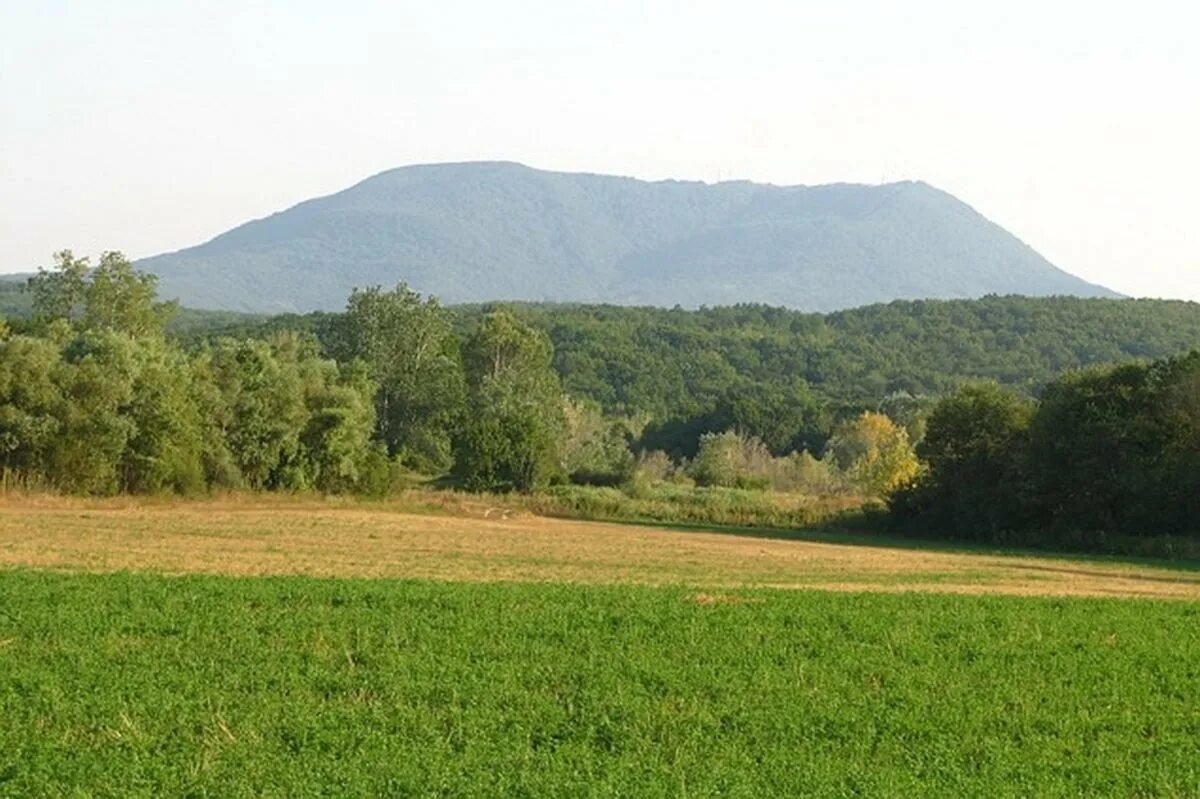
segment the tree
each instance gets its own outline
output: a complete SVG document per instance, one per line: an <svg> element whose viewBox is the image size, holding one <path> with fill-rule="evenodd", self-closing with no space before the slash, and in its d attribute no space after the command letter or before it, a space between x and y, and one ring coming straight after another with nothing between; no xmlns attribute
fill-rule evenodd
<svg viewBox="0 0 1200 799"><path fill-rule="evenodd" d="M1200 477L1200 351L1194 351L1188 355L1155 364L1153 379L1160 388L1156 408L1156 417L1167 432L1167 441L1158 464L1161 492L1158 497L1156 524L1151 528L1175 532L1200 532Z"/></svg>
<svg viewBox="0 0 1200 799"><path fill-rule="evenodd" d="M151 493L169 490L180 493L197 493L206 487L203 463L203 427L190 365L184 353L160 338L144 337L133 341L134 373L130 403L120 411L131 422L131 431L119 464L120 491L136 493Z"/></svg>
<svg viewBox="0 0 1200 799"><path fill-rule="evenodd" d="M12 336L0 343L0 455L4 470L35 481L47 476L48 456L61 425L63 398L61 387L55 379L60 357L59 349L52 341L25 336Z"/></svg>
<svg viewBox="0 0 1200 799"><path fill-rule="evenodd" d="M775 459L764 443L758 438L734 431L727 431L719 433L705 433L700 439L696 456L687 470L699 486L711 486L757 488L766 488L772 484L781 466L786 467L789 461L785 458Z"/></svg>
<svg viewBox="0 0 1200 799"><path fill-rule="evenodd" d="M60 425L49 455L48 471L54 482L67 491L89 494L112 494L120 489L121 463L128 443L136 431L134 423L126 411L134 396L134 385L138 368L135 344L129 337L112 330L87 330L64 349L54 374L64 399L58 418Z"/></svg>
<svg viewBox="0 0 1200 799"><path fill-rule="evenodd" d="M225 339L217 342L208 357L207 367L216 390L215 396L210 397L207 410L217 420L216 427L223 439L239 481L251 488L269 488L280 484L280 466L295 458L307 417L299 374L292 364L282 363L268 343L260 341L237 341Z"/></svg>
<svg viewBox="0 0 1200 799"><path fill-rule="evenodd" d="M434 297L422 301L420 295L401 283L387 293L378 286L352 292L344 316L337 321L329 337L329 349L336 359L344 363L359 359L367 366L367 376L379 386L375 402L379 434L389 453L417 469L429 472L442 472L450 465L450 431L464 408L465 388L457 338L447 315Z"/></svg>
<svg viewBox="0 0 1200 799"><path fill-rule="evenodd" d="M209 487L230 489L244 487L245 483L238 462L231 448L229 433L234 423L232 397L234 391L229 373L230 365L226 357L217 355L217 351L232 346L232 339L225 339L205 347L192 355L189 363L193 396L199 412L201 431L201 447L200 456L205 482Z"/></svg>
<svg viewBox="0 0 1200 799"><path fill-rule="evenodd" d="M905 391L896 391L881 399L877 410L886 415L906 430L910 441L917 447L925 436L929 415L938 400L934 397L922 395L915 396Z"/></svg>
<svg viewBox="0 0 1200 799"><path fill-rule="evenodd" d="M736 430L759 439L776 455L823 444L827 427L824 409L803 381L794 381L785 387L739 380L738 385L727 388L708 410L686 416L667 419L647 425L639 443L644 449L663 449L677 459L696 456L701 438L706 434Z"/></svg>
<svg viewBox="0 0 1200 799"><path fill-rule="evenodd" d="M1092 533L1108 532L1140 536L1187 533L1196 529L1196 512L1200 511L1200 436L1200 353L1185 357L1070 373L1047 386L1033 421L1030 466L1039 515L1047 525Z"/></svg>
<svg viewBox="0 0 1200 799"><path fill-rule="evenodd" d="M894 498L893 509L899 521L912 521L940 531L978 540L993 540L1003 533L1025 526L1028 515L1028 478L1026 468L1029 432L1034 406L1032 402L989 382L965 386L938 402L928 417L925 436L916 451L928 469L914 488Z"/></svg>
<svg viewBox="0 0 1200 799"><path fill-rule="evenodd" d="M552 348L546 335L524 325L504 311L488 314L465 344L464 359L469 390L468 413L455 442L455 473L467 486L478 489L527 491L545 484L557 472L559 451L563 433L562 391L556 374L551 368Z"/></svg>
<svg viewBox="0 0 1200 799"><path fill-rule="evenodd" d="M828 444L827 451L851 480L867 493L876 496L888 496L911 483L920 472L920 465L904 428L898 426L885 414L864 411L860 416L836 429Z"/></svg>
<svg viewBox="0 0 1200 799"><path fill-rule="evenodd" d="M56 264L53 271L42 269L30 280L34 317L44 323L60 319L72 323L79 322L84 328L106 328L137 336L160 334L177 304L158 302L156 298L157 276L150 274L137 272L123 254L113 251L103 253L98 266L92 269L87 258L75 258L69 249L54 254Z"/></svg>
<svg viewBox="0 0 1200 799"><path fill-rule="evenodd" d="M83 322L85 326L107 328L120 331L133 336L147 336L160 335L177 305L173 302L158 302L156 293L157 275L137 272L121 252L104 252L98 266L92 272L84 294L84 309Z"/></svg>
<svg viewBox="0 0 1200 799"><path fill-rule="evenodd" d="M271 341L277 359L298 376L306 419L299 434L299 446L281 465L276 481L279 486L294 489L314 488L331 493L354 490L364 478L373 458L374 448L371 441L376 421L374 403L377 388L367 375L365 366L357 360L340 368L336 362L321 357L314 339L293 334L282 334Z"/></svg>
<svg viewBox="0 0 1200 799"><path fill-rule="evenodd" d="M632 472L634 459L627 442L628 424L605 417L597 404L564 397L563 411L564 433L560 456L562 470L573 482L614 485L626 479Z"/></svg>
<svg viewBox="0 0 1200 799"><path fill-rule="evenodd" d="M81 313L86 289L86 278L89 268L88 258L75 258L71 250L63 250L54 254L55 267L52 271L39 267L38 274L28 280L32 295L32 309L35 318L47 322L57 319L74 320Z"/></svg>

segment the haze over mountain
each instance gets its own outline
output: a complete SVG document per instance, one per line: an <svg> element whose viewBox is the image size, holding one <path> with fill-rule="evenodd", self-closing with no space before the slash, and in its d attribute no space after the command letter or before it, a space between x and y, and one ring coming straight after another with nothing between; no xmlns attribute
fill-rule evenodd
<svg viewBox="0 0 1200 799"><path fill-rule="evenodd" d="M506 161L408 166L381 173L345 190L239 226L199 246L142 260L137 266L160 275L160 293L191 307L255 311L303 311L341 308L352 287L402 282L449 303L495 300L568 301L687 307L755 302L815 311L826 311L897 299L976 297L991 294L1117 296L1058 269L1031 248L954 197L919 181L880 185L778 186L752 183L646 182L630 178L542 171Z"/></svg>

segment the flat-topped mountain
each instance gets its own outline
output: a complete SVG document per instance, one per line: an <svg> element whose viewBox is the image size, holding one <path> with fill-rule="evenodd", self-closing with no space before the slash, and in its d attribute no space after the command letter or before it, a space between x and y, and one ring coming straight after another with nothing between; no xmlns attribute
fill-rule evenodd
<svg viewBox="0 0 1200 799"><path fill-rule="evenodd" d="M689 307L753 302L822 311L897 299L974 297L989 294L1116 296L1058 269L1024 243L949 194L917 181L882 185L779 186L746 182L652 182L603 175L547 172L504 161L402 167L381 173L345 190L239 226L199 246L144 259L137 266L160 275L160 292L191 307L255 311L300 311L341 308L352 287L402 282L449 303L494 300L546 300Z"/></svg>

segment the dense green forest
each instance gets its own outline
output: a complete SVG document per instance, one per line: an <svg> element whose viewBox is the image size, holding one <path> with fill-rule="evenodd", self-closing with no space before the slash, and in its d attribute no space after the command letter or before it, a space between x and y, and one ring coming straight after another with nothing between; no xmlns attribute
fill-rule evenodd
<svg viewBox="0 0 1200 799"><path fill-rule="evenodd" d="M442 308L406 289L357 291L322 343L302 332L281 331L262 338L212 336L186 349L164 332L176 306L157 301L155 276L137 272L119 252L104 253L96 267L64 250L54 271L43 271L30 281L31 316L0 328L0 466L9 484L95 494L168 491L188 493L221 488L275 489L382 494L391 490L398 470L415 468L431 475L449 471L465 487L527 490L562 478L569 418L546 336L502 312L487 314L462 341ZM592 437L575 435L580 448L592 447Z"/></svg>
<svg viewBox="0 0 1200 799"><path fill-rule="evenodd" d="M471 490L528 491L566 483L619 486L633 499L647 500L653 486L671 487L655 496L674 506L695 500L692 490L781 493L886 500L898 529L993 541L1030 539L1100 547L1109 534L1126 537L1195 536L1200 503L1200 354L1180 355L1200 341L1200 305L1177 302L997 298L969 301L896 303L822 316L754 306L688 311L584 306L461 307L449 309L404 287L354 290L343 313L266 318L194 314L168 332L178 308L158 300L154 276L140 273L118 253L105 253L96 268L64 251L56 267L28 281L29 314L0 328L0 464L9 483L84 493L273 489L386 494L409 474L438 477ZM733 495L705 496L697 507L715 508ZM781 508L751 502L774 519Z"/></svg>
<svg viewBox="0 0 1200 799"><path fill-rule="evenodd" d="M835 424L864 410L883 410L902 422L928 408L933 399L971 380L992 380L1030 396L1063 371L1086 366L1176 355L1200 343L1200 304L1179 301L990 297L977 300L897 302L824 315L764 306L738 306L695 311L607 306L547 305L459 306L448 309L457 330L466 335L483 315L500 307L551 338L554 367L569 395L597 403L607 414L642 420L645 448L665 450L677 458L694 455L701 433L737 428L761 439L778 455L796 449L821 450ZM221 334L261 338L286 329L310 332L326 343L334 336L340 314L281 315L216 331ZM194 329L183 337L192 344L214 334Z"/></svg>
<svg viewBox="0 0 1200 799"><path fill-rule="evenodd" d="M891 496L892 518L901 529L983 541L1050 542L1103 549L1111 538L1192 537L1180 547L1195 556L1200 550L1200 350L1186 356L1074 371L1050 383L1036 402L989 383L966 386L938 402L928 417L925 436L917 448L925 469L918 479Z"/></svg>

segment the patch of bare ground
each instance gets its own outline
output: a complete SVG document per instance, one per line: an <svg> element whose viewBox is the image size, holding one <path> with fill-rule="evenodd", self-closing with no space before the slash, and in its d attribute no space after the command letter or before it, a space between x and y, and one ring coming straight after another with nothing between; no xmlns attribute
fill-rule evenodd
<svg viewBox="0 0 1200 799"><path fill-rule="evenodd" d="M208 500L85 500L57 497L19 496L0 498L0 566L92 571L138 570L171 573L413 578L436 580L668 584L710 589L694 598L700 605L736 601L732 589L754 587L803 588L848 591L914 591L1069 596L1103 596L1200 599L1200 573L1121 563L954 552L795 540L547 518L498 511L486 502L431 505L416 513L342 501L234 496Z"/></svg>

